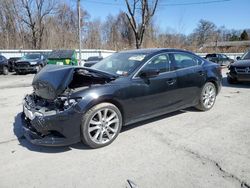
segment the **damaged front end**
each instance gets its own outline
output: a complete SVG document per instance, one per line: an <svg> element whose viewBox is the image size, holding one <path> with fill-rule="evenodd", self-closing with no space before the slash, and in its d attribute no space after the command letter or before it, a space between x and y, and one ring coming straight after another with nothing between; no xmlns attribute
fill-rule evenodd
<svg viewBox="0 0 250 188"><path fill-rule="evenodd" d="M112 79L105 77L99 75L79 68L70 67L46 66L43 70L36 75L32 83L34 91L32 94L26 96L23 101L23 128L25 137L32 143L37 145L56 146L68 145L79 142L81 139L81 119L84 112L78 105L83 99L83 97L75 95L74 91L85 90L89 89L92 85L104 84Z"/></svg>
<svg viewBox="0 0 250 188"><path fill-rule="evenodd" d="M65 145L71 144L80 141L80 133L79 129L81 120L81 112L77 108L77 102L81 98L75 99L71 99L67 97L59 97L54 100L50 100L44 99L40 97L34 93L25 97L23 103L23 110L24 116L23 121L23 127L25 131L25 137L31 142L38 145L52 145L56 146Z"/></svg>

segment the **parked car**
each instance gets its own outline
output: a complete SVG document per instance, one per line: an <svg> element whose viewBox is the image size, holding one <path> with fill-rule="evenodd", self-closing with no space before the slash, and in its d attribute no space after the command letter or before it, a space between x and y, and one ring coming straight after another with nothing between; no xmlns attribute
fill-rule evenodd
<svg viewBox="0 0 250 188"><path fill-rule="evenodd" d="M0 73L5 74L3 75L8 75L9 71L9 68L8 61L4 56L0 55Z"/></svg>
<svg viewBox="0 0 250 188"><path fill-rule="evenodd" d="M216 97L220 90L222 77L220 66L210 62L188 51L173 49L140 49L115 53L94 65L90 68L84 67L48 65L35 76L32 83L34 92L25 97L23 105L24 112L23 119L23 125L25 136L30 142L40 145L55 146L72 144L81 141L93 148L97 148L105 146L113 142L118 135L122 126L178 110L193 106L200 110L205 111L210 110L215 103Z"/></svg>
<svg viewBox="0 0 250 188"><path fill-rule="evenodd" d="M97 63L103 59L103 57L99 56L92 56L88 58L84 64L85 67L90 67Z"/></svg>
<svg viewBox="0 0 250 188"><path fill-rule="evenodd" d="M15 62L15 72L18 74L22 73L35 72L37 73L38 72L47 64L47 60L44 54L36 53L31 53L24 56L19 60Z"/></svg>
<svg viewBox="0 0 250 188"><path fill-rule="evenodd" d="M212 54L207 54L205 58L206 59L213 62L218 64L222 66L227 66L234 62L234 60L228 57L224 54L218 54L214 53Z"/></svg>
<svg viewBox="0 0 250 188"><path fill-rule="evenodd" d="M20 57L10 57L8 60L9 71L11 72L15 71L15 65L16 61L20 60L22 58Z"/></svg>
<svg viewBox="0 0 250 188"><path fill-rule="evenodd" d="M248 51L241 56L243 57L239 57L239 56L235 59L240 60L245 60L250 59L250 50Z"/></svg>
<svg viewBox="0 0 250 188"><path fill-rule="evenodd" d="M245 82L243 81L249 82L250 80L250 51L246 52L241 58L236 58L239 60L229 66L229 72L227 74L227 79L228 83L233 84L240 82Z"/></svg>
<svg viewBox="0 0 250 188"><path fill-rule="evenodd" d="M76 59L76 54L75 50L53 50L48 57L48 64L65 65L78 65L77 58Z"/></svg>

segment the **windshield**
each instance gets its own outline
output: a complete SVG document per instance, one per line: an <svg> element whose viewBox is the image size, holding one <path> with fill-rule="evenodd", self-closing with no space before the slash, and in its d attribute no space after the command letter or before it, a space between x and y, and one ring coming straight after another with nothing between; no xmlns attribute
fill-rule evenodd
<svg viewBox="0 0 250 188"><path fill-rule="evenodd" d="M250 59L250 51L246 53L242 56L241 60L242 59L243 60Z"/></svg>
<svg viewBox="0 0 250 188"><path fill-rule="evenodd" d="M146 56L146 54L140 53L116 53L104 59L91 67L91 68L95 69L109 73L113 74L126 76L128 75L139 66Z"/></svg>
<svg viewBox="0 0 250 188"><path fill-rule="evenodd" d="M28 54L26 55L21 59L40 59L40 54Z"/></svg>

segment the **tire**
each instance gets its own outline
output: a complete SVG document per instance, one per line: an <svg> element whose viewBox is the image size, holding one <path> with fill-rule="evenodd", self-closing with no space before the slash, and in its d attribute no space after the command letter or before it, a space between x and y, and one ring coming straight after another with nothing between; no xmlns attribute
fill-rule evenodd
<svg viewBox="0 0 250 188"><path fill-rule="evenodd" d="M3 73L4 75L8 75L9 72L8 67L4 66L3 69Z"/></svg>
<svg viewBox="0 0 250 188"><path fill-rule="evenodd" d="M227 77L227 82L230 84L236 84L237 82L237 80L232 78L228 76Z"/></svg>
<svg viewBox="0 0 250 188"><path fill-rule="evenodd" d="M207 82L203 87L200 94L199 102L197 106L195 106L198 110L205 111L206 111L210 110L213 106L216 100L216 96L217 92L216 87L212 82Z"/></svg>
<svg viewBox="0 0 250 188"><path fill-rule="evenodd" d="M115 140L119 133L121 129L122 125L122 116L120 110L114 105L110 103L100 103L90 109L83 115L81 127L82 137L82 142L87 145L91 148L98 148L106 146L110 144Z"/></svg>

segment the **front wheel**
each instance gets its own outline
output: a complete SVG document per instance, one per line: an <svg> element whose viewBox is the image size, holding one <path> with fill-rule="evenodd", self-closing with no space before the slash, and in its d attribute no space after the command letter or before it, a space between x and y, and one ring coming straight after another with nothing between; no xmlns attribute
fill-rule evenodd
<svg viewBox="0 0 250 188"><path fill-rule="evenodd" d="M211 109L213 106L215 102L216 98L216 89L215 85L211 82L207 82L203 87L201 92L199 102L197 106L195 107L198 109L202 111L206 111Z"/></svg>
<svg viewBox="0 0 250 188"><path fill-rule="evenodd" d="M122 116L120 110L114 105L110 103L101 103L93 107L83 116L81 128L82 132L82 140L84 143L92 148L98 148L111 144L115 139L118 135L121 129L122 125Z"/></svg>

